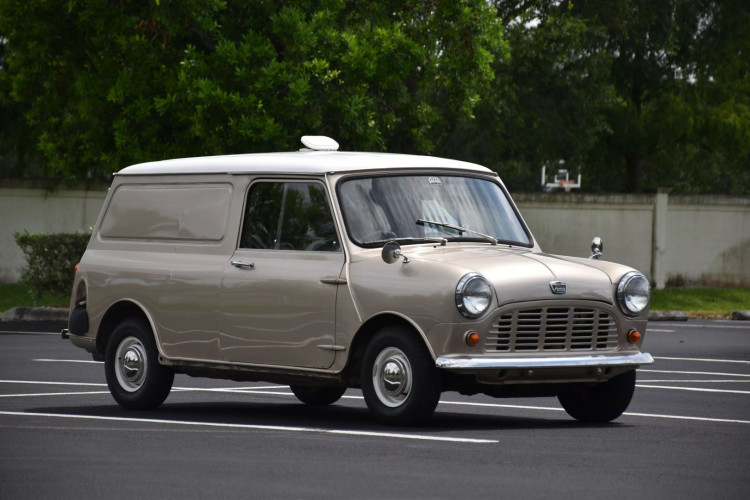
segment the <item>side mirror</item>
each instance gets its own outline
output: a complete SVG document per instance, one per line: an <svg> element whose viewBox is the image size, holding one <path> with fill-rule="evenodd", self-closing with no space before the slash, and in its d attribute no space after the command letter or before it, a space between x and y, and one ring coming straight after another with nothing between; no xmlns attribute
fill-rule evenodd
<svg viewBox="0 0 750 500"><path fill-rule="evenodd" d="M591 246L591 254L588 259L594 259L599 260L603 253L603 240L597 236L593 238Z"/></svg>
<svg viewBox="0 0 750 500"><path fill-rule="evenodd" d="M405 265L411 261L402 253L400 245L395 241L388 241L384 246L382 250L381 254L383 261L389 264L393 264L403 257Z"/></svg>

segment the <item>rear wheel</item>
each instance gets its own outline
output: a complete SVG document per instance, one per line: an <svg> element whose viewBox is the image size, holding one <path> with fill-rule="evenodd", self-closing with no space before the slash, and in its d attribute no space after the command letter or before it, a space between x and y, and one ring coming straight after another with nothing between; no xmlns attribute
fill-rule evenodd
<svg viewBox="0 0 750 500"><path fill-rule="evenodd" d="M167 397L171 389L174 377L174 371L158 363L158 353L151 329L141 320L130 318L118 324L108 342L105 359L105 373L108 386L113 397L124 408L136 410L152 409L158 407Z"/></svg>
<svg viewBox="0 0 750 500"><path fill-rule="evenodd" d="M346 387L341 387L321 386L317 387L311 386L291 385L290 387L295 396L302 402L308 405L317 406L323 406L332 404L339 400L346 390Z"/></svg>
<svg viewBox="0 0 750 500"><path fill-rule="evenodd" d="M399 425L417 424L426 421L433 413L439 401L442 388L441 379L432 359L422 342L405 327L397 326L389 326L377 333L365 350L361 374L362 388L366 404L374 416L385 423Z"/></svg>
<svg viewBox="0 0 750 500"><path fill-rule="evenodd" d="M614 377L606 382L588 385L577 384L562 388L558 394L559 401L568 414L579 421L594 423L607 423L617 418L628 408L634 392L636 379L635 369Z"/></svg>

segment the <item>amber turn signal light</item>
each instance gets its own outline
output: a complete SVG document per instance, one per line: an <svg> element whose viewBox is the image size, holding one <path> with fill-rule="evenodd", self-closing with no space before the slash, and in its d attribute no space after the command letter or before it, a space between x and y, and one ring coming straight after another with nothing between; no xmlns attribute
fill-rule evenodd
<svg viewBox="0 0 750 500"><path fill-rule="evenodd" d="M641 341L642 339L642 334L638 331L634 329L631 329L628 334L628 341L631 343L635 344Z"/></svg>
<svg viewBox="0 0 750 500"><path fill-rule="evenodd" d="M479 344L480 340L479 334L476 332L472 331L468 331L465 336L465 341L467 345L471 346L475 346Z"/></svg>

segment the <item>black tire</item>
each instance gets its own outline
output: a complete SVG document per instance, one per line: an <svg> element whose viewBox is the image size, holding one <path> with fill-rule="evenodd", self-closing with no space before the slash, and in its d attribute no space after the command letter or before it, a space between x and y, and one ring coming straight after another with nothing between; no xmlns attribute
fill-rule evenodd
<svg viewBox="0 0 750 500"><path fill-rule="evenodd" d="M568 387L563 387L558 394L559 401L568 414L579 421L590 423L606 423L616 419L627 409L633 396L636 380L636 373L634 369L615 377L606 382L596 384L584 385L575 384Z"/></svg>
<svg viewBox="0 0 750 500"><path fill-rule="evenodd" d="M290 388L298 400L308 405L317 406L323 406L332 404L339 400L346 390L346 387L326 386L320 386L316 387L312 386L291 385Z"/></svg>
<svg viewBox="0 0 750 500"><path fill-rule="evenodd" d="M441 377L432 359L422 341L407 328L400 326L391 326L382 329L376 334L366 348L363 359L361 376L362 388L365 401L370 411L378 420L391 425L411 425L423 423L432 415L439 401L442 388Z"/></svg>
<svg viewBox="0 0 750 500"><path fill-rule="evenodd" d="M130 318L123 321L116 326L108 342L105 358L105 373L108 386L113 398L124 408L134 410L145 410L157 408L167 398L173 383L174 373L170 368L160 365L158 361L158 353L151 328L141 320Z"/></svg>

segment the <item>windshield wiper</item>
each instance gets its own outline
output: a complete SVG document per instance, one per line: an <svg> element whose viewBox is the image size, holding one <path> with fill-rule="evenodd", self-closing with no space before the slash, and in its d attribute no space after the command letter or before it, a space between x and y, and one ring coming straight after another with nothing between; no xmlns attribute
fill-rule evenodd
<svg viewBox="0 0 750 500"><path fill-rule="evenodd" d="M428 220L422 219L418 219L415 224L424 226L426 224L442 227L454 230L459 232L459 236L464 232L472 233L485 239L493 245L497 245L498 241L497 239L489 235L466 228L448 223Z"/></svg>
<svg viewBox="0 0 750 500"><path fill-rule="evenodd" d="M434 243L438 243L444 247L447 243L447 239L439 237L395 237L397 238L392 238L362 242L362 245L371 246L377 246L392 241L405 244Z"/></svg>

